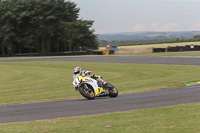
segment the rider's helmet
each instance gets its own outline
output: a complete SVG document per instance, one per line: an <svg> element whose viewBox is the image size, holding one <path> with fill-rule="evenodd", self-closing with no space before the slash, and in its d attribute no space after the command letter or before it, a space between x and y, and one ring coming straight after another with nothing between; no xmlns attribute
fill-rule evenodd
<svg viewBox="0 0 200 133"><path fill-rule="evenodd" d="M79 67L74 68L74 74L78 74L81 75L82 74L82 70L81 67L77 66Z"/></svg>

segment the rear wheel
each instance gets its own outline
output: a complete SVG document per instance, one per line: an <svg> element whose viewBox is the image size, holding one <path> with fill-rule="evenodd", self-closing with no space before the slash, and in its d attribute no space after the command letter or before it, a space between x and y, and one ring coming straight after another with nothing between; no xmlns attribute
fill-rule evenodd
<svg viewBox="0 0 200 133"><path fill-rule="evenodd" d="M85 83L84 85L79 87L79 91L82 96L90 100L95 99L95 94L93 90L89 85L88 87Z"/></svg>

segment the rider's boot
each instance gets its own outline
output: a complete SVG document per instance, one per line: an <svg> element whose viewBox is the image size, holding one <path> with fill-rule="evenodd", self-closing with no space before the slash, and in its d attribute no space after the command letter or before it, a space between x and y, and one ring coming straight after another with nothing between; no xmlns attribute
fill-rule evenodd
<svg viewBox="0 0 200 133"><path fill-rule="evenodd" d="M102 82L97 81L97 83L99 87L103 87L103 86Z"/></svg>
<svg viewBox="0 0 200 133"><path fill-rule="evenodd" d="M98 85L98 86L102 87L107 83L105 81L100 78L98 78L97 80L96 78Z"/></svg>
<svg viewBox="0 0 200 133"><path fill-rule="evenodd" d="M109 88L109 84L103 80L102 85L104 89L107 88Z"/></svg>

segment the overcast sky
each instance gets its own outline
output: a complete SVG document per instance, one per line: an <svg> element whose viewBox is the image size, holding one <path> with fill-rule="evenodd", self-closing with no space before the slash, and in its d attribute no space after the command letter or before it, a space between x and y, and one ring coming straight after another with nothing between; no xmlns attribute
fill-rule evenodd
<svg viewBox="0 0 200 133"><path fill-rule="evenodd" d="M90 20L94 20L93 28L96 34L106 33L125 32L148 31L200 31L200 0L70 0L76 3L78 8L80 8L80 13L79 17L83 19Z"/></svg>

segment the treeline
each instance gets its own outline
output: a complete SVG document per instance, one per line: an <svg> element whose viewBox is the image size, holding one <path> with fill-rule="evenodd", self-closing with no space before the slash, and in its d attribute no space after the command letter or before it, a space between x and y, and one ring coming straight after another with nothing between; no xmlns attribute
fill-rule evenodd
<svg viewBox="0 0 200 133"><path fill-rule="evenodd" d="M105 44L112 44L120 46L126 46L137 45L141 45L156 44L171 43L189 42L195 42L200 41L200 35L198 35L194 36L195 37L189 39L181 38L170 39L156 40L125 40L127 41L114 40L110 41L100 40L100 45L101 43L104 47Z"/></svg>
<svg viewBox="0 0 200 133"><path fill-rule="evenodd" d="M80 10L74 2L67 1L63 0L0 0L0 55L10 54L31 53L42 53L59 52L72 51L76 47L80 46L92 49L96 49L98 46L98 42L95 34L93 28L92 30L93 21L87 20L78 19L79 11Z"/></svg>

